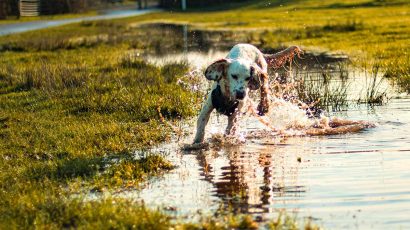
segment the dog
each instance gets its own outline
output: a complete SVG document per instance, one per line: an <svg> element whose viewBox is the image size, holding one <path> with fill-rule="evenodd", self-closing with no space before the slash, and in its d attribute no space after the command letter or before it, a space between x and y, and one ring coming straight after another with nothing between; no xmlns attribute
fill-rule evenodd
<svg viewBox="0 0 410 230"><path fill-rule="evenodd" d="M207 67L204 74L207 79L214 81L210 92L202 108L197 121L197 129L194 141L194 144L204 142L205 128L209 120L210 114L214 109L221 114L228 116L228 124L226 128L225 134L230 135L234 134L236 130L235 125L242 108L246 104L250 90L260 90L260 101L257 108L258 114L262 116L269 111L269 102L268 98L269 92L269 86L268 67L278 69L287 62L292 60L295 55L299 55L303 52L298 46L292 46L275 54L264 54L257 48L250 44L237 44L231 49L226 57L216 61Z"/></svg>

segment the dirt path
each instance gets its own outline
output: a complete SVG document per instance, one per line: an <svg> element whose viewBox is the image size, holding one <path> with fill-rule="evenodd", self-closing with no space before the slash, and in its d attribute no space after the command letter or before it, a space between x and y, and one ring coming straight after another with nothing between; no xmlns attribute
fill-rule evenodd
<svg viewBox="0 0 410 230"><path fill-rule="evenodd" d="M102 20L121 18L136 16L160 11L160 9L152 8L153 9L137 10L113 10L107 11L101 15L91 16L87 16L75 18L66 19L46 20L42 20L26 22L9 24L0 24L0 36L5 35L41 29L58 26L85 21Z"/></svg>

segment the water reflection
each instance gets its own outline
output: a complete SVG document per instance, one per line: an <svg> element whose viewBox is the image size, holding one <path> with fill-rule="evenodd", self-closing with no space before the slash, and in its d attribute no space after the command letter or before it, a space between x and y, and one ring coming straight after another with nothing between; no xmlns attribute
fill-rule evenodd
<svg viewBox="0 0 410 230"><path fill-rule="evenodd" d="M317 137L284 137L247 138L245 143L232 145L227 143L199 152L182 152L179 144L191 142L195 126L188 122L183 129L191 133L181 142L170 143L159 148L159 151L169 151L171 160L180 168L162 178L153 179L137 196L148 204L155 206L168 205L175 207L177 216L195 217L198 209L202 212L213 212L220 208L238 213L252 214L257 220L264 221L277 216L280 209L290 213L294 213L300 218L315 218L316 222L327 228L361 228L370 226L384 228L395 226L406 228L410 226L409 216L410 212L410 178L409 169L410 140L407 134L410 123L408 114L410 103L410 98L406 97L399 99L393 99L388 105L373 107L370 111L366 105L331 114L354 120L360 119L379 123L377 128L353 134ZM220 116L212 115L208 131L208 139L216 143L214 136L222 132L226 121ZM247 117L240 121L241 129L248 132L265 128L255 118Z"/></svg>
<svg viewBox="0 0 410 230"><path fill-rule="evenodd" d="M179 168L161 178L152 179L140 193L132 193L127 196L138 197L154 207L162 205L176 207L176 216L188 216L192 218L197 215L198 208L204 212L212 212L220 208L238 213L252 214L258 220L263 221L276 216L279 210L285 210L289 213L295 213L301 218L315 217L317 222L327 228L361 228L370 226L384 228L395 226L403 227L410 226L409 216L410 212L410 178L409 169L410 140L407 132L410 122L409 117L404 115L409 112L410 98L395 99L387 106L375 107L371 112L364 107L335 114L352 119L361 119L378 122L379 126L374 129L355 134L318 137L306 137L247 139L245 143L232 146L227 144L199 152L182 152L177 142L160 147L159 151L170 151L170 158ZM223 132L224 120L213 116L210 124L213 133ZM245 120L244 128L248 130L260 129L256 120ZM189 124L184 127L193 132L194 127ZM192 134L182 141L189 142L192 138ZM391 135L393 129L396 135Z"/></svg>
<svg viewBox="0 0 410 230"><path fill-rule="evenodd" d="M268 212L261 206L264 204L269 203L269 193L262 189L270 187L270 175L269 162L259 162L261 157L267 159L261 152L260 156L251 153L241 152L240 148L229 148L218 154L226 155L222 158L217 156L214 153L207 157L204 153L198 155L199 164L203 167L204 178L214 186L215 195L222 199L225 209L229 209L236 213L251 213ZM223 166L212 164L217 161L225 161ZM264 172L261 177L257 173L260 169Z"/></svg>
<svg viewBox="0 0 410 230"><path fill-rule="evenodd" d="M336 116L352 120L363 120L378 123L376 128L358 133L317 137L279 137L245 138L245 143L222 144L207 150L192 152L181 151L181 145L192 141L195 128L194 122L185 121L181 126L188 135L159 147L156 151L167 153L169 159L179 167L170 173L158 178L151 179L141 191L133 191L117 194L131 198L144 200L147 205L154 207L162 206L171 207L175 215L189 220L199 218L198 213L213 213L220 208L238 213L252 214L259 220L263 221L278 215L278 210L285 210L289 213L296 213L299 218L311 217L316 218L316 223L330 229L353 228L410 228L410 155L410 137L408 133L410 126L410 96L394 99L387 105L371 107L361 104L345 107L341 110L328 111L329 115ZM186 60L197 69L202 69L211 62L225 55L224 48L229 48L234 42L248 42L242 33L232 34L219 31L215 32L204 31L197 33L188 27L184 33L184 27L170 28L163 24L162 35L172 34L179 38L186 38L172 44L158 44L158 52L147 53L145 57L150 61L158 63L172 61ZM334 86L343 88L347 101L358 96L366 83L366 76L334 64L342 60L346 61L346 57L307 54L293 70L292 76L299 77L314 82L308 88L312 94L326 92L330 99L336 94ZM223 133L227 120L214 114L207 128L207 138L212 140L213 136ZM266 129L263 125L254 118L245 116L239 123L244 133ZM282 122L293 114L289 114L277 122ZM232 41L229 36L235 37Z"/></svg>

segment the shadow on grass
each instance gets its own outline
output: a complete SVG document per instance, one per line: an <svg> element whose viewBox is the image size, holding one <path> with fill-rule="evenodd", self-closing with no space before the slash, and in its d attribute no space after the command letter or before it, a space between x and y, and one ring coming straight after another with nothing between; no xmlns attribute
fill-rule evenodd
<svg viewBox="0 0 410 230"><path fill-rule="evenodd" d="M207 1L203 1L198 3L194 3L188 4L186 12L211 12L218 11L233 10L243 8L259 9L264 8L272 8L286 5L301 1L299 0L244 0L240 1L229 2L221 1L214 1L214 4ZM182 12L180 8L180 3L177 1L171 9L174 11L178 11Z"/></svg>
<svg viewBox="0 0 410 230"><path fill-rule="evenodd" d="M80 178L87 182L91 182L91 185L95 185L100 188L106 186L123 186L130 183L136 185L150 175L154 175L166 171L171 170L175 167L162 156L154 153L143 153L140 157L130 153L123 153L105 157L101 156L93 157L87 157L83 156L75 158L69 158L57 160L52 162L48 161L38 162L27 170L26 175L30 178L37 180L49 179L53 181L60 181L65 182L76 178Z"/></svg>
<svg viewBox="0 0 410 230"><path fill-rule="evenodd" d="M31 179L40 180L46 178L59 181L63 181L68 180L79 177L84 179L91 178L96 175L103 170L105 163L104 158L100 157L88 158L90 157L81 157L75 158L60 159L56 161L40 162L35 163L31 168L27 170L27 176L33 178Z"/></svg>
<svg viewBox="0 0 410 230"><path fill-rule="evenodd" d="M340 9L359 8L380 7L394 6L398 6L408 4L408 2L407 1L397 0L388 1L382 0L374 0L372 1L365 2L359 3L336 3L325 6L318 7L316 8L336 9Z"/></svg>

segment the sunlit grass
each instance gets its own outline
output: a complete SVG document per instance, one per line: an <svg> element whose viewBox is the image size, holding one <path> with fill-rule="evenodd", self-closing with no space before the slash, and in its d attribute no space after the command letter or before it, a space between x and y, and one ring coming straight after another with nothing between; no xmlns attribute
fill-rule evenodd
<svg viewBox="0 0 410 230"><path fill-rule="evenodd" d="M341 52L348 54L353 61L359 64L366 65L377 62L381 64L386 72L395 79L406 90L409 63L410 43L410 4L406 1L397 0L391 1L368 0L356 1L320 1L316 0L294 1L270 1L262 0L242 3L230 10L223 10L223 7L218 10L208 11L198 13L199 8L188 12L162 12L124 19L96 22L88 22L47 30L48 37L42 36L42 33L32 32L16 35L0 37L0 50L22 51L27 50L43 50L74 49L78 47L95 47L102 43L113 45L124 43L135 49L173 44L177 47L182 47L175 41L169 43L170 37L162 37L160 41L151 36L144 43L134 37L140 35L136 26L142 23L153 22L161 22L189 24L193 27L209 30L236 30L246 32L258 30L257 35L254 39L247 39L251 42L256 42L260 48L268 48L292 45L302 46L305 50ZM27 35L32 39L26 40Z"/></svg>
<svg viewBox="0 0 410 230"><path fill-rule="evenodd" d="M267 31L260 39L261 47L265 48L292 45L298 45L307 50L315 50L347 53L352 60L360 64L369 66L369 63L377 62L389 68L383 70L388 72L398 80L399 84L408 90L408 85L410 45L410 4L406 1L397 0L393 1L368 0L356 1L341 0L323 1L314 0L296 1L265 1L251 1L231 10L218 10L199 13L195 10L185 13L157 13L132 19L123 20L128 23L143 21L148 21L183 23L187 23L195 27L207 29L231 29L235 30L258 29Z"/></svg>
<svg viewBox="0 0 410 230"><path fill-rule="evenodd" d="M0 227L29 228L34 226L40 228L149 228L156 229L172 227L184 229L202 229L253 228L259 225L249 217L226 216L217 221L208 219L203 222L186 225L174 225L162 212L149 210L139 204L119 199L106 199L92 202L72 197L75 193L137 187L148 177L172 169L172 165L160 155L151 155L136 159L133 153L169 139L170 128L162 123L162 117L170 122L195 115L199 106L200 96L177 85L177 79L188 71L187 63L171 63L164 66L155 66L142 59L136 54L153 50L166 51L168 47L179 48L183 46L182 41L171 36L156 36L156 31L143 32L134 27L142 22L159 22L188 23L198 28L242 31L257 29L254 39L263 50L289 45L299 45L308 50L323 50L347 53L356 64L363 65L378 63L384 74L409 91L409 61L410 27L409 4L404 1L312 1L258 1L227 11L219 9L198 13L198 9L187 13L164 12L125 19L100 22L87 22L56 28L0 37L0 182ZM295 229L293 223L279 218L271 223L271 229ZM341 91L338 98L332 98L332 89L328 89L328 99L343 102L345 93ZM368 93L368 100L377 99L377 89ZM312 101L324 96L318 95Z"/></svg>
<svg viewBox="0 0 410 230"><path fill-rule="evenodd" d="M18 228L27 228L35 225L40 228L89 227L94 226L129 227L135 225L139 228L146 226L167 227L168 217L162 214L146 210L139 205L133 205L127 208L128 213L115 211L129 205L125 200L111 201L84 202L71 198L72 194L79 192L113 190L121 188L138 188L140 183L153 175L157 175L174 167L162 156L155 153L138 157L134 152L167 140L170 133L170 128L162 123L161 119L173 120L193 116L196 112L196 96L176 84L177 79L185 74L188 67L183 63L172 63L162 66L156 66L146 63L142 60L128 60L129 66L123 63L127 59L126 50L120 44L114 51L109 46L99 46L94 49L80 47L53 52L49 51L36 51L2 52L0 64L0 166L2 170L0 177L0 207L1 211L0 223ZM146 222L141 216L149 216ZM134 212L134 218L128 218Z"/></svg>
<svg viewBox="0 0 410 230"><path fill-rule="evenodd" d="M3 24L9 24L25 22L29 22L41 20L55 20L68 19L81 17L90 16L94 16L98 14L96 10L90 10L90 11L82 13L74 13L68 14L70 13L65 14L49 15L36 16L24 17L10 16L6 19L0 20L0 25Z"/></svg>

